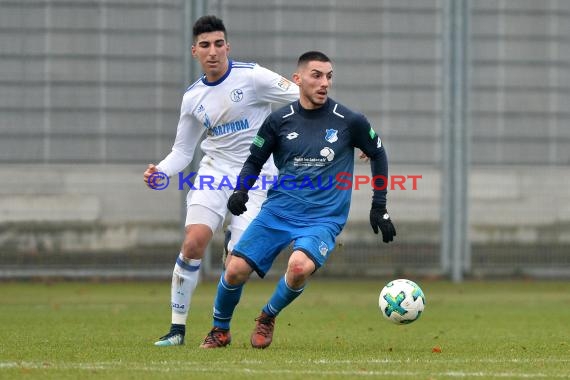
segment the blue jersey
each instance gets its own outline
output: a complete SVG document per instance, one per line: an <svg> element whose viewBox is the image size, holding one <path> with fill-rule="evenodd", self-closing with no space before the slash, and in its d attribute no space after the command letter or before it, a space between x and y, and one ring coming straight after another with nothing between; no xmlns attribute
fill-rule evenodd
<svg viewBox="0 0 570 380"><path fill-rule="evenodd" d="M251 153L240 174L241 179L257 176L262 165L272 155L280 174L268 192L268 198L262 207L275 214L287 219L298 221L327 221L337 224L341 228L345 225L349 212L352 189L355 148L359 148L371 159L372 175L387 178L387 161L385 152L380 139L363 115L352 111L330 98L322 107L312 110L303 109L298 100L272 113L263 123L250 148ZM384 180L377 180L378 187L383 189L374 191L373 202L379 204L386 204L386 193Z"/></svg>

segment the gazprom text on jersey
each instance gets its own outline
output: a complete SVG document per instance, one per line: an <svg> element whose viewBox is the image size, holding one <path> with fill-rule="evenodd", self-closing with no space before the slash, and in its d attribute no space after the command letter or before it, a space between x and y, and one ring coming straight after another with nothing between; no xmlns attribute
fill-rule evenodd
<svg viewBox="0 0 570 380"><path fill-rule="evenodd" d="M208 135L215 136L219 136L238 131L244 130L250 128L249 124L248 119L243 119L235 121L209 128Z"/></svg>

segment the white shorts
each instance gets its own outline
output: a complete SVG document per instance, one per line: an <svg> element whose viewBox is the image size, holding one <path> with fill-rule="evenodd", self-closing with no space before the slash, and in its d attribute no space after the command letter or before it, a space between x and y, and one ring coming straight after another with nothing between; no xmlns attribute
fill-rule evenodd
<svg viewBox="0 0 570 380"><path fill-rule="evenodd" d="M233 248L249 224L257 215L267 196L267 188L262 188L261 182L256 184L260 189L253 189L248 192L249 199L246 205L247 210L243 215L235 216L227 211L227 202L235 187L237 177L241 168L232 167L215 162L212 158L205 156L201 161L199 170L194 177L194 188L189 191L186 198L187 210L185 225L202 224L209 226L213 233L223 226L226 215L231 217L228 228L231 232L231 240L229 244L229 250ZM231 187L227 183L231 183Z"/></svg>

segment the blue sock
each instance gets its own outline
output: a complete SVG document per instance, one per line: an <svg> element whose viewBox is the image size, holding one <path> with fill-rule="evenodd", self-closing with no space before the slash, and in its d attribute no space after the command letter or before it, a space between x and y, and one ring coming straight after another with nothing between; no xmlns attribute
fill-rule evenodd
<svg viewBox="0 0 570 380"><path fill-rule="evenodd" d="M269 301L263 308L263 312L271 316L277 316L281 310L287 306L303 292L304 287L297 289L293 289L288 286L285 279L285 276L283 276L278 283L274 292Z"/></svg>
<svg viewBox="0 0 570 380"><path fill-rule="evenodd" d="M243 287L243 284L236 286L229 286L224 279L224 271L220 278L217 290L217 293L214 304L213 322L213 326L223 329L229 330L232 317L234 310L240 299Z"/></svg>

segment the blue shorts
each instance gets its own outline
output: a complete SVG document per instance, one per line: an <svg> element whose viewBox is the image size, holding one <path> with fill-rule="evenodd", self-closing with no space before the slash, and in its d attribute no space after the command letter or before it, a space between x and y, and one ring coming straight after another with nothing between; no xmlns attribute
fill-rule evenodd
<svg viewBox="0 0 570 380"><path fill-rule="evenodd" d="M320 223L313 220L301 222L285 219L274 214L262 207L260 212L247 228L234 248L232 254L245 259L258 275L263 278L269 270L278 254L294 240L293 249L302 251L314 262L317 269L323 265L335 247L335 239L342 229L338 224L325 222Z"/></svg>

